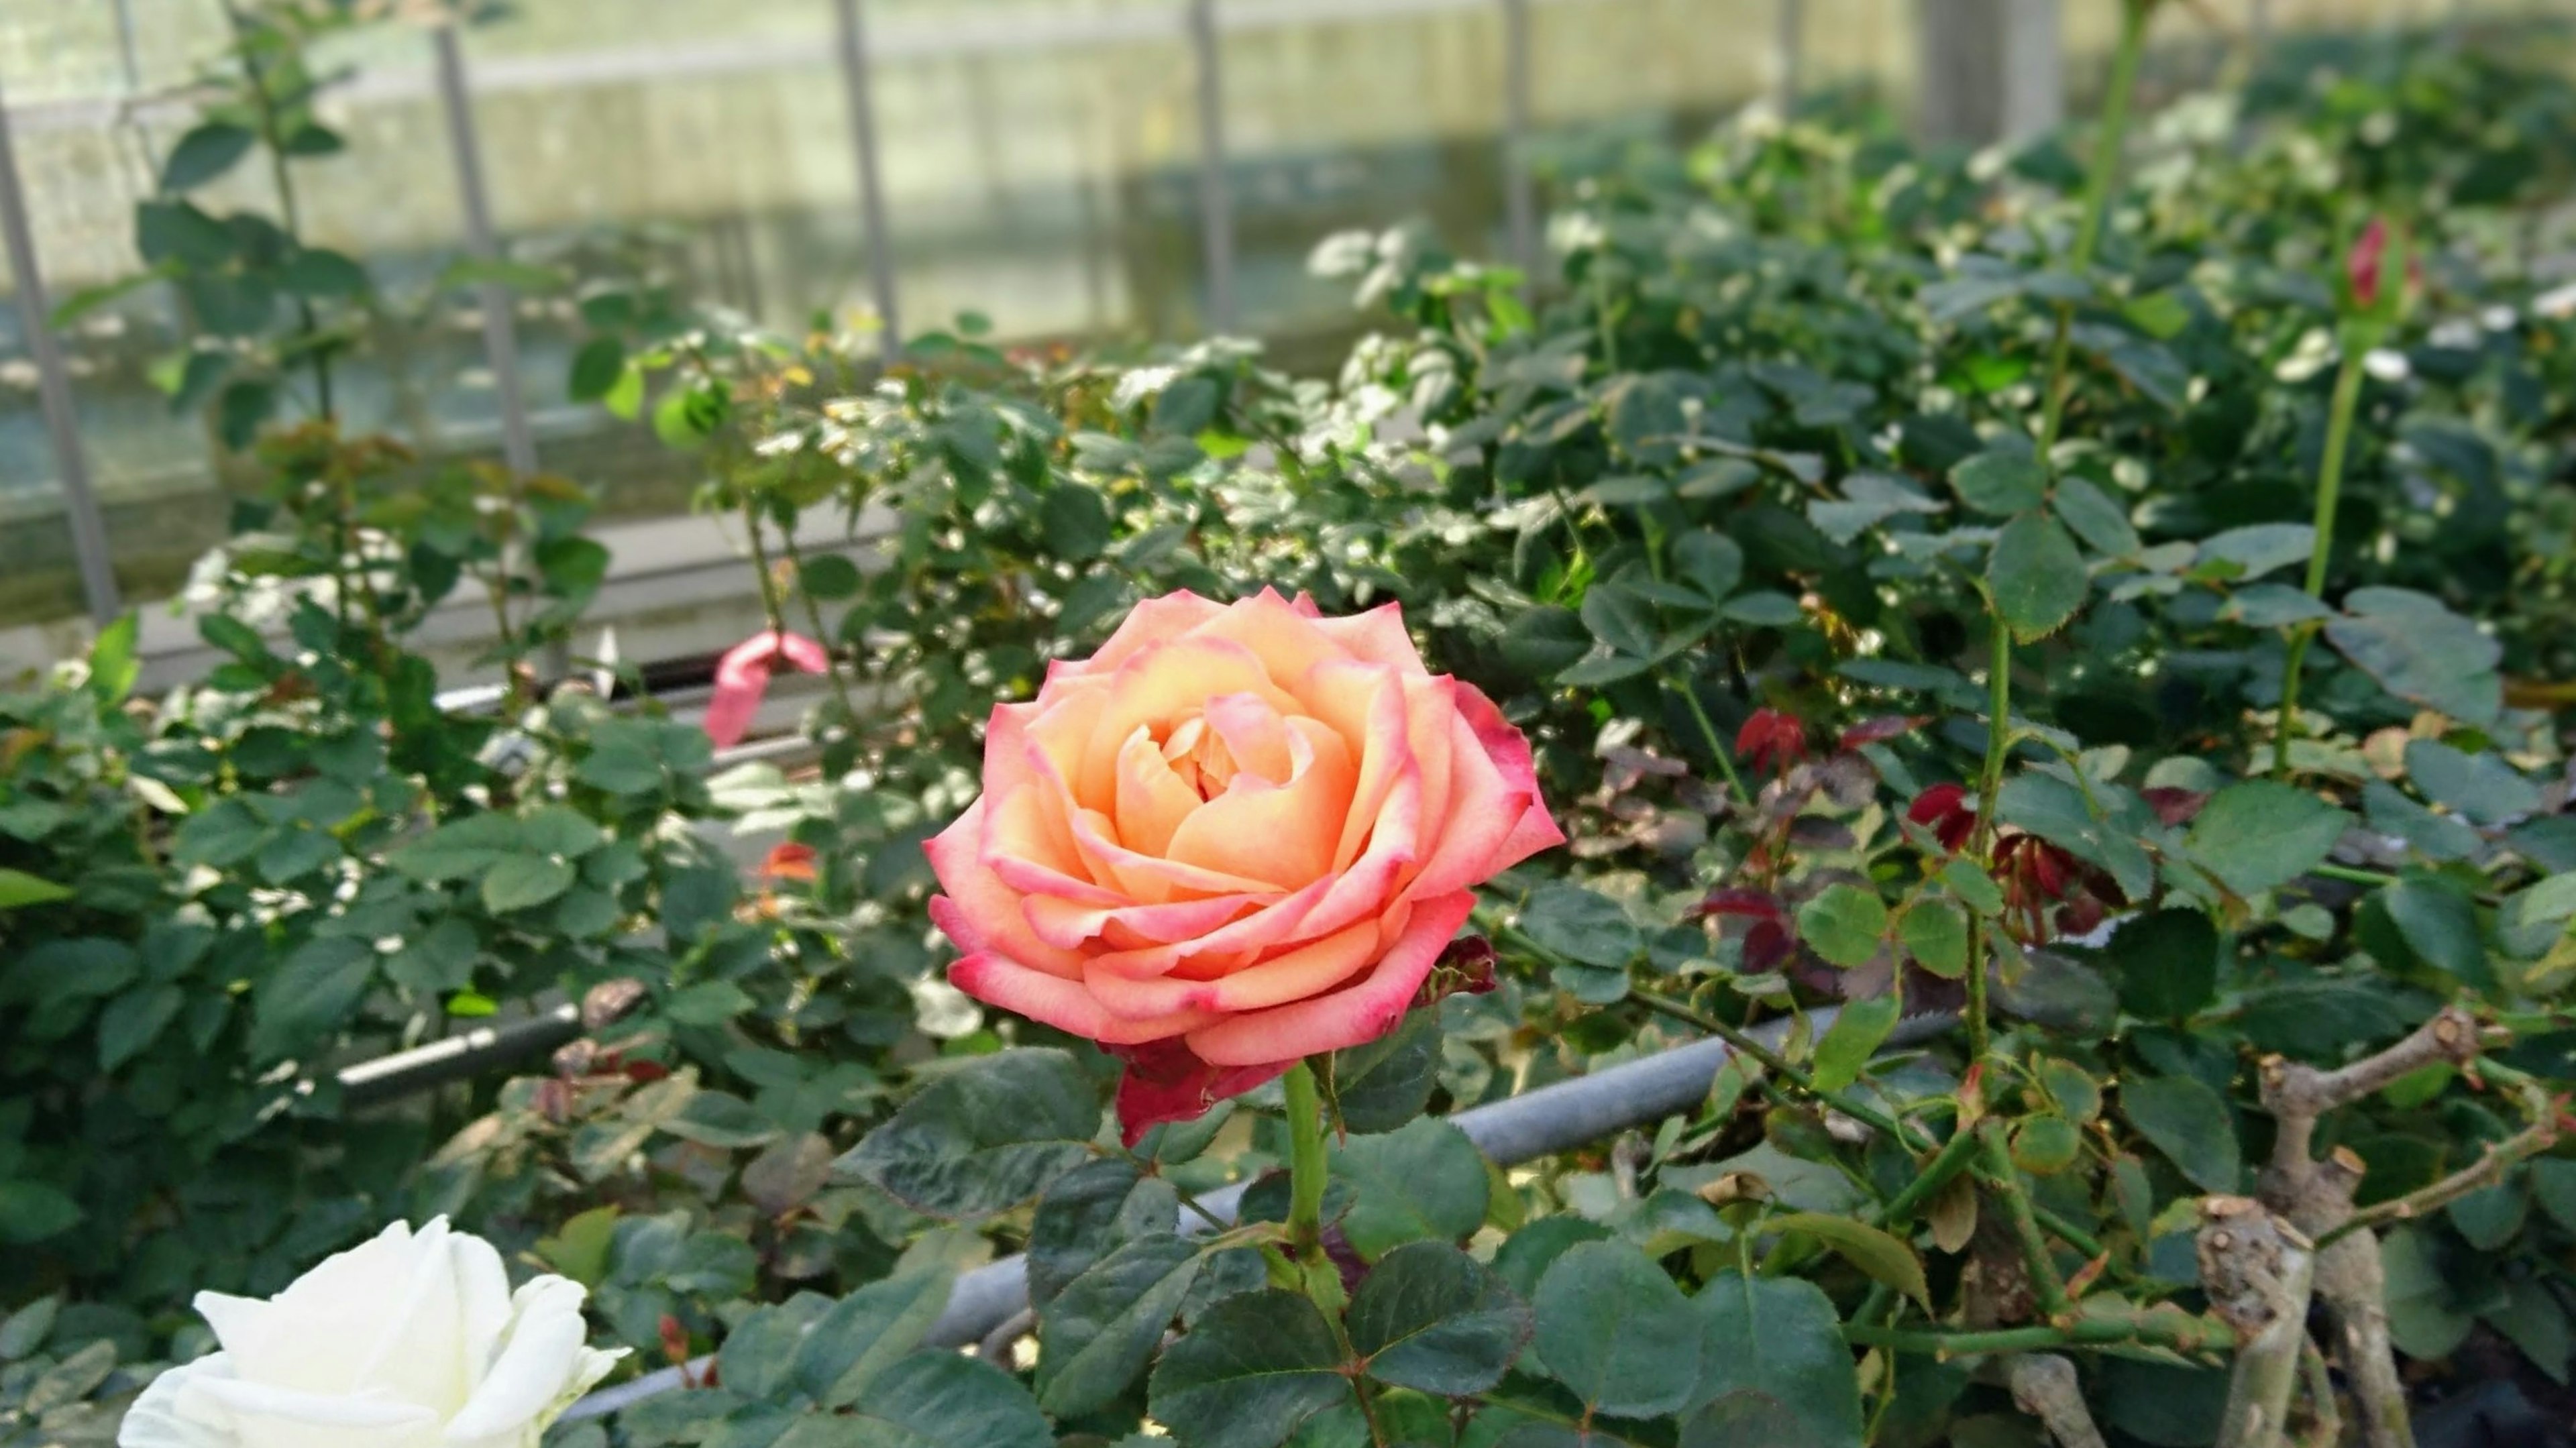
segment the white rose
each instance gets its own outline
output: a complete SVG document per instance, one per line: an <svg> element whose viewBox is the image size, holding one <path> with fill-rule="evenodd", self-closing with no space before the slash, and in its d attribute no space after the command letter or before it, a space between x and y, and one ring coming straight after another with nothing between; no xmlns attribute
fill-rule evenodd
<svg viewBox="0 0 2576 1448"><path fill-rule="evenodd" d="M546 1427L611 1368L619 1355L587 1348L582 1286L559 1276L540 1276L513 1293L496 1249L440 1218L416 1233L399 1222L359 1248L333 1256L266 1301L201 1292L194 1306L213 1328L223 1350L161 1375L132 1407L119 1433L119 1448L534 1448Z"/></svg>

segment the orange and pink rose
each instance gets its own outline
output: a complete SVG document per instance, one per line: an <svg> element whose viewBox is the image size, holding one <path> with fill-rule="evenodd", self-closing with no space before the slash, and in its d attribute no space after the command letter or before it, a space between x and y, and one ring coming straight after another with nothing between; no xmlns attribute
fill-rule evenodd
<svg viewBox="0 0 2576 1448"><path fill-rule="evenodd" d="M1275 1077L1299 1058L1374 1040L1400 1021L1472 909L1476 884L1563 838L1540 797L1528 743L1476 688L1426 669L1394 605L1337 619L1268 591L1227 606L1184 592L1142 603L1093 658L1055 663L1034 701L997 706L988 725L981 798L926 848L945 894L930 902L934 921L966 952L949 977L967 995L1100 1043L1129 1060L1118 1106L1131 1136Z"/></svg>

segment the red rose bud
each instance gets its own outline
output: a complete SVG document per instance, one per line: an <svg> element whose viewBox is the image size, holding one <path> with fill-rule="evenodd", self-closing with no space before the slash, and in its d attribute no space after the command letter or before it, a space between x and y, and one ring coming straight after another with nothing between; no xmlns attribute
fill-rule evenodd
<svg viewBox="0 0 2576 1448"><path fill-rule="evenodd" d="M2351 294L2356 303L2365 308L2376 305L2379 288L2379 273L2384 261L2388 238L2388 229L2384 218L2374 217L2346 257L2346 275Z"/></svg>
<svg viewBox="0 0 2576 1448"><path fill-rule="evenodd" d="M1910 822L1931 831L1944 850L1957 851L1967 840L1975 829L1975 813L1968 807L1966 790L1960 784L1944 783L1927 788L1918 795L1906 813Z"/></svg>
<svg viewBox="0 0 2576 1448"><path fill-rule="evenodd" d="M1805 729L1801 720L1782 711L1766 708L1755 711L1740 729L1735 744L1736 751L1756 770L1771 769L1783 772L1805 755L1806 749Z"/></svg>
<svg viewBox="0 0 2576 1448"><path fill-rule="evenodd" d="M1455 940L1445 949L1417 994L1414 1005L1417 1009L1434 1005L1451 994L1486 994L1497 988L1496 953L1490 941L1481 935L1468 935Z"/></svg>

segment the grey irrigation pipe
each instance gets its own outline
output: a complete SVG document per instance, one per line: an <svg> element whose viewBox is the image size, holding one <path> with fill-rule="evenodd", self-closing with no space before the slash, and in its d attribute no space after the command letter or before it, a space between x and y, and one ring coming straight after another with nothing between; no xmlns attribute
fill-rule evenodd
<svg viewBox="0 0 2576 1448"><path fill-rule="evenodd" d="M1459 1113L1449 1118L1493 1161L1508 1168L1688 1109L1703 1100L1718 1069L1735 1055L1733 1047L1712 1037ZM1028 1306L1025 1258L1015 1254L961 1275L946 1308L927 1333L932 1346L961 1346L979 1341ZM604 1417L700 1378L715 1359L711 1355L680 1367L665 1368L583 1398L564 1415L565 1422ZM1955 1015L1935 1012L1902 1020L1888 1039L1888 1046L1909 1046L1936 1037L1957 1024ZM1237 1183L1197 1198L1212 1215L1231 1223L1248 1183ZM1754 1029L1753 1037L1775 1048L1784 1041L1793 1023L1785 1018ZM1830 1009L1810 1014L1813 1029L1820 1035L1838 1011ZM1198 1236L1208 1224L1184 1217L1183 1231Z"/></svg>

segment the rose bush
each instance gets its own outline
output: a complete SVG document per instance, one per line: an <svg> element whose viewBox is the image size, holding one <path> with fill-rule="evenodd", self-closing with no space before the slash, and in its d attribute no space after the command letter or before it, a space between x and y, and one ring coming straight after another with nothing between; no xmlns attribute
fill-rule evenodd
<svg viewBox="0 0 2576 1448"><path fill-rule="evenodd" d="M117 1442L128 1448L532 1448L546 1427L623 1356L585 1346L584 1288L560 1276L540 1276L512 1292L499 1252L478 1237L451 1230L443 1217L415 1232L400 1222L360 1247L329 1258L266 1301L207 1292L195 1302L223 1349L159 1376L127 1416Z"/></svg>
<svg viewBox="0 0 2576 1448"><path fill-rule="evenodd" d="M1142 603L1092 658L1055 664L1034 701L997 706L988 725L982 798L926 848L945 895L931 900L933 919L966 952L949 976L967 994L1109 1047L1129 1059L1118 1107L1130 1137L1276 1077L1300 1058L1377 1039L1403 1016L1474 905L1473 886L1563 838L1540 798L1528 744L1473 685L1429 673L1393 605L1341 619L1267 591L1229 606L1184 591Z"/></svg>

